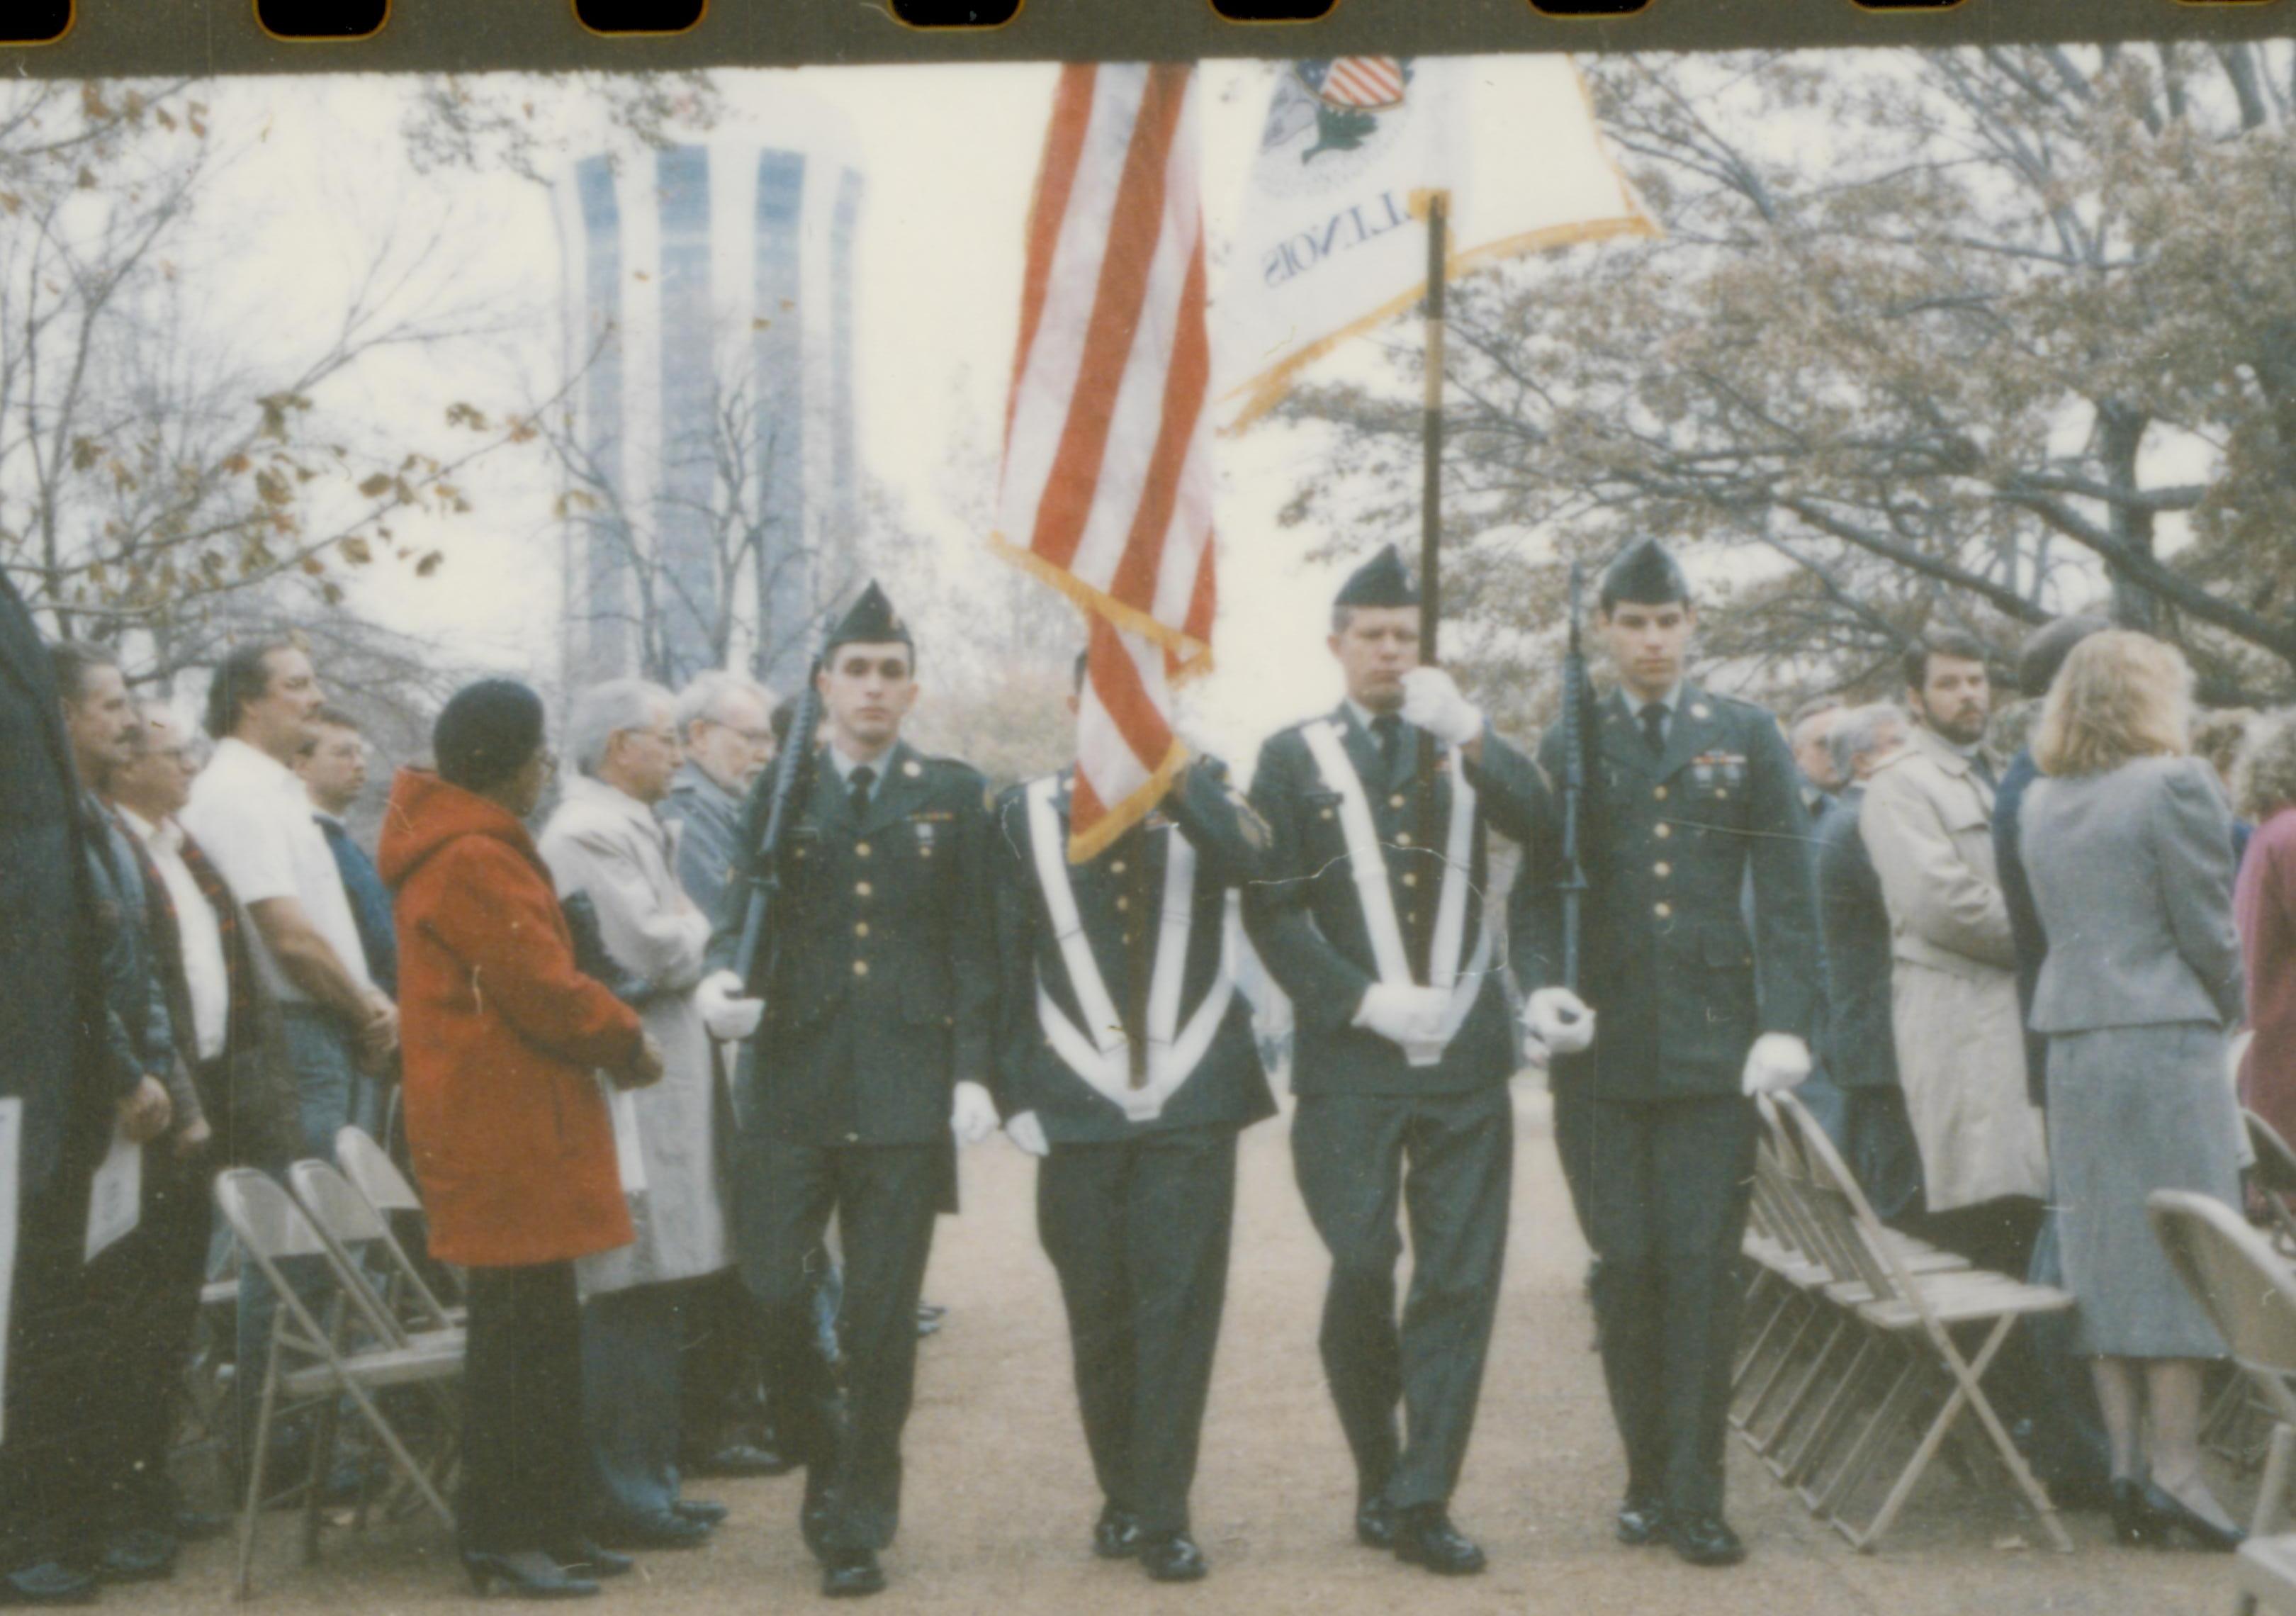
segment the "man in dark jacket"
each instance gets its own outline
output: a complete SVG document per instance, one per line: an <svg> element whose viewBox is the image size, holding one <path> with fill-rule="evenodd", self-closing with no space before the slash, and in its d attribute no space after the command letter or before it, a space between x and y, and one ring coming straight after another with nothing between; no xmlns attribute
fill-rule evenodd
<svg viewBox="0 0 2296 1616"><path fill-rule="evenodd" d="M1853 710L1838 723L1833 734L1844 785L1834 810L1819 827L1816 875L1827 991L1823 1053L1828 1070L1843 1095L1842 1149L1879 1217L1888 1222L1919 1214L1922 1209L1920 1159L1897 1075L1892 1020L1892 937L1883 892L1857 828L1866 775L1902 744L1908 721L1900 710L1882 705Z"/></svg>
<svg viewBox="0 0 2296 1616"><path fill-rule="evenodd" d="M1532 860L1513 889L1513 958L1533 1036L1554 1053L1554 1132L1563 1171L1597 1264L1593 1286L1607 1386L1627 1455L1628 1487L1616 1530L1630 1545L1664 1540L1692 1564L1725 1566L1743 1559L1744 1547L1723 1518L1724 1457L1740 1260L1759 1120L1750 1096L1807 1079L1819 959L1805 808L1788 745L1767 711L1703 690L1684 677L1697 617L1682 570L1661 546L1641 540L1605 571L1595 619L1621 682L1596 708L1587 769L1601 809L1584 819L1583 1000L1562 980L1563 909L1554 862ZM1560 726L1542 743L1541 761L1552 775L1565 763Z"/></svg>
<svg viewBox="0 0 2296 1616"><path fill-rule="evenodd" d="M902 1433L914 1392L917 1303L936 1216L953 1177L952 1141L984 1138L998 1122L990 1091L996 979L987 783L969 765L916 753L898 734L918 692L914 640L883 594L872 583L833 631L819 680L828 738L782 851L781 906L745 983L734 972L754 858L768 816L771 775L754 787L699 1003L715 1037L757 1038L744 1052L734 1218L741 1267L763 1310L767 1383L792 1389L783 1440L808 1473L800 1528L824 1566L824 1594L850 1597L885 1586L878 1557L898 1529ZM840 1431L823 1399L794 1391L820 1374L813 1347L809 1265L833 1214L846 1259L842 1318L850 1412Z"/></svg>
<svg viewBox="0 0 2296 1616"><path fill-rule="evenodd" d="M1258 874L1267 831L1214 758L1195 757L1174 778L1155 810L1081 864L1069 862L1073 767L1013 788L999 799L996 852L1001 1022L998 1102L1011 1138L1038 1158L1038 1233L1063 1287L1086 1441L1105 1502L1092 1540L1104 1558L1138 1557L1154 1580L1195 1580L1208 1567L1190 1532L1188 1500L1226 1289L1240 1129L1275 1112L1246 1004L1234 989L1232 904Z"/></svg>
<svg viewBox="0 0 2296 1616"><path fill-rule="evenodd" d="M1447 1511L1471 1434L1504 1261L1514 1126L1507 1080L1518 1068L1517 1042L1484 908L1490 828L1524 844L1546 823L1550 799L1531 760L1499 738L1442 670L1419 668L1419 604L1411 575L1391 546L1352 576L1336 596L1329 646L1344 676L1347 699L1332 712L1271 736L1260 753L1250 798L1273 835L1264 877L1245 892L1245 915L1262 960L1296 1007L1292 1153L1302 1197L1333 1260L1319 1340L1324 1366L1357 1472L1357 1538L1441 1575L1482 1571L1483 1551L1455 1529ZM1399 1205L1409 1216L1414 1276L1398 1328L1395 1305Z"/></svg>
<svg viewBox="0 0 2296 1616"><path fill-rule="evenodd" d="M0 1158L0 1193L15 1197L19 1212L0 1444L0 1604L77 1603L94 1593L94 1571L66 1565L76 1519L92 1511L81 1416L102 1390L94 1382L102 1325L86 1293L83 1258L91 1178L113 1127L118 1099L102 1049L100 944L86 871L78 783L49 654L12 583L0 571L0 1099L18 1106L16 1152Z"/></svg>

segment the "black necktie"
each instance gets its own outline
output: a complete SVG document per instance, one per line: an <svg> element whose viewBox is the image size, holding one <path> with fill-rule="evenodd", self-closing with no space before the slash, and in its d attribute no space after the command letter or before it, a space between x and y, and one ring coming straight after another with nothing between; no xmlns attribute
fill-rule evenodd
<svg viewBox="0 0 2296 1616"><path fill-rule="evenodd" d="M851 822L857 826L865 817L870 793L875 776L873 769L866 765L853 768L849 777L848 813Z"/></svg>
<svg viewBox="0 0 2296 1616"><path fill-rule="evenodd" d="M1374 718L1372 726L1379 745L1382 772L1390 776L1393 775L1400 744L1401 721L1398 714L1383 712Z"/></svg>
<svg viewBox="0 0 2296 1616"><path fill-rule="evenodd" d="M1639 715L1644 740L1652 756L1662 754L1665 744L1665 729L1668 710L1663 702L1652 701L1642 706Z"/></svg>

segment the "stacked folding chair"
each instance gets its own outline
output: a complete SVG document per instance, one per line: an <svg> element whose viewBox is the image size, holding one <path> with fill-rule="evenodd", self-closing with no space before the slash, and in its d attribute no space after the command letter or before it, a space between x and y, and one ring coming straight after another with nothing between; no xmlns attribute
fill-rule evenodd
<svg viewBox="0 0 2296 1616"><path fill-rule="evenodd" d="M1859 1550L1870 1550L1893 1524L1931 1461L1952 1442L1962 1468L1972 1473L1990 1456L2027 1503L2056 1547L2069 1552L2072 1543L1987 1397L1981 1381L2019 1317L2071 1306L2067 1293L1982 1270L1882 1225L1823 1130L1791 1094L1765 1101L1748 1253L1756 1270L1734 1390L1733 1421L1774 1473ZM1860 1511L1877 1481L1880 1502Z"/></svg>
<svg viewBox="0 0 2296 1616"><path fill-rule="evenodd" d="M2276 1611L2296 1612L2296 1534L2287 1531L2287 1497L2296 1478L2296 1270L2268 1238L2231 1210L2209 1196L2163 1189L2147 1196L2148 1213L2154 1233L2183 1281L2218 1328L2236 1366L2274 1421L2264 1477L2247 1538L2236 1554L2237 1611L2246 1616L2262 1604Z"/></svg>
<svg viewBox="0 0 2296 1616"><path fill-rule="evenodd" d="M399 1387L425 1387L439 1394L462 1374L463 1353L459 1330L412 1333L383 1306L345 1243L328 1235L284 1188L258 1171L237 1168L218 1175L214 1187L217 1207L237 1240L242 1261L259 1269L279 1300L265 1360L258 1417L250 1448L239 1546L238 1587L242 1598L250 1592L255 1530L263 1502L266 1466L273 1428L292 1407L309 1407L317 1422L311 1467L302 1489L304 1548L307 1560L316 1555L321 1493L332 1460L334 1428L346 1404L373 1439L400 1481L451 1530L455 1518L432 1473L441 1466L420 1461L386 1412L381 1394ZM316 1260L326 1276L324 1286L299 1289L282 1265L298 1259ZM331 1187L320 1192L332 1213L344 1213Z"/></svg>
<svg viewBox="0 0 2296 1616"><path fill-rule="evenodd" d="M415 1276L426 1295L426 1303L459 1323L463 1314L460 1275L433 1261L427 1269L408 1259L404 1245L409 1231L427 1228L426 1215L417 1193L382 1145L359 1128L348 1125L339 1131L335 1143L337 1165L368 1202L391 1226L401 1267ZM398 1092L393 1090L393 1107L398 1105Z"/></svg>

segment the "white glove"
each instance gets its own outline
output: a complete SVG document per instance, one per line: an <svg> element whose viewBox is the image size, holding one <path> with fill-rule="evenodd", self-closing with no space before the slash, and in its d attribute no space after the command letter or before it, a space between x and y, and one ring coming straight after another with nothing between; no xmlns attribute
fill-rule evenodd
<svg viewBox="0 0 2296 1616"><path fill-rule="evenodd" d="M1447 744L1464 746L1480 738L1484 729L1484 715L1466 699L1447 670L1425 666L1403 674L1401 680L1405 693L1400 715L1407 722L1425 729Z"/></svg>
<svg viewBox="0 0 2296 1616"><path fill-rule="evenodd" d="M1773 1032L1760 1035L1751 1047L1744 1067L1742 1087L1748 1096L1793 1088L1806 1079L1812 1070L1812 1058L1805 1040L1792 1034Z"/></svg>
<svg viewBox="0 0 2296 1616"><path fill-rule="evenodd" d="M1440 1025L1450 996L1443 990L1428 987L1374 983L1366 989L1353 1019L1354 1025L1370 1029L1394 1043L1406 1047L1440 1043Z"/></svg>
<svg viewBox="0 0 2296 1616"><path fill-rule="evenodd" d="M960 1081L955 1087L950 1125L958 1144L968 1145L978 1144L997 1129L1000 1121L996 1106L985 1087L975 1081Z"/></svg>
<svg viewBox="0 0 2296 1616"><path fill-rule="evenodd" d="M1031 1110L1015 1114L1004 1121L1004 1129L1009 1140L1018 1148L1029 1155L1042 1158L1049 1155L1049 1143L1041 1122L1035 1112Z"/></svg>
<svg viewBox="0 0 2296 1616"><path fill-rule="evenodd" d="M743 983L736 972L725 969L703 979L694 989L694 1001L710 1037L723 1042L739 1042L754 1035L761 1021L765 1008L764 1000L743 996Z"/></svg>
<svg viewBox="0 0 2296 1616"><path fill-rule="evenodd" d="M1550 1055L1578 1054L1592 1046L1595 1034L1595 1013L1570 988L1554 986L1535 989L1528 998L1521 1021L1532 1040Z"/></svg>

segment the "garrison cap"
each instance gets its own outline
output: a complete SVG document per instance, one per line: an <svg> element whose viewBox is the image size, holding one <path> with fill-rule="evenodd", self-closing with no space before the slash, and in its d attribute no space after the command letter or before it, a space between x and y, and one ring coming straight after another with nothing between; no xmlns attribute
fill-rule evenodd
<svg viewBox="0 0 2296 1616"><path fill-rule="evenodd" d="M881 587L872 579L831 633L825 649L832 652L844 644L852 643L873 644L899 643L914 650L914 644L909 629Z"/></svg>
<svg viewBox="0 0 2296 1616"><path fill-rule="evenodd" d="M1335 607L1393 607L1419 605L1420 597L1414 577L1393 545L1385 546L1348 578L1333 600Z"/></svg>
<svg viewBox="0 0 2296 1616"><path fill-rule="evenodd" d="M1645 537L1634 542L1616 558L1603 574L1599 591L1599 606L1606 612L1620 602L1652 605L1687 603L1691 597L1686 578L1674 556L1656 538Z"/></svg>

